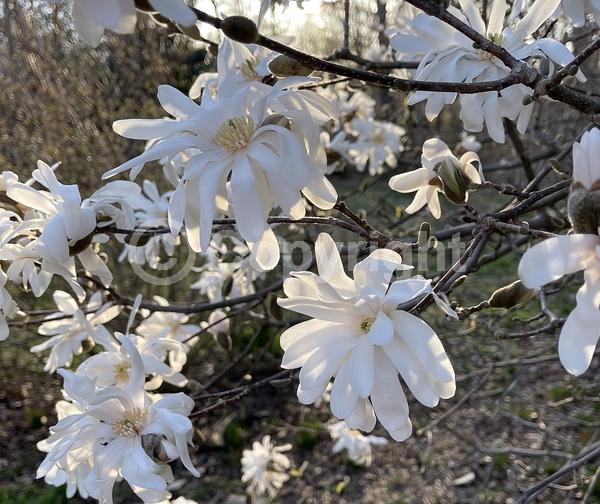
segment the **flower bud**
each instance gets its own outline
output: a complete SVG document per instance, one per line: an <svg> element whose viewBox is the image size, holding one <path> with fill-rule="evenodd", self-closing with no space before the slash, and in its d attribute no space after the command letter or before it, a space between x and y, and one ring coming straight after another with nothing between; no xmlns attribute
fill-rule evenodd
<svg viewBox="0 0 600 504"><path fill-rule="evenodd" d="M459 163L452 159L448 158L440 162L435 168L442 183L443 191L448 200L456 204L462 204L466 202L467 198L467 192L469 188L469 180L465 175Z"/></svg>
<svg viewBox="0 0 600 504"><path fill-rule="evenodd" d="M568 199L567 210L568 216L575 233L592 234L597 234L600 223L600 191L590 191L581 187L571 191Z"/></svg>
<svg viewBox="0 0 600 504"><path fill-rule="evenodd" d="M256 23L247 17L241 16L229 16L222 21L221 25L221 29L226 36L235 41L246 44L256 43L260 35Z"/></svg>
<svg viewBox="0 0 600 504"><path fill-rule="evenodd" d="M270 72L277 77L306 76L310 75L314 70L297 60L286 55L280 54L271 60L267 65Z"/></svg>
<svg viewBox="0 0 600 504"><path fill-rule="evenodd" d="M536 290L526 288L520 280L518 280L510 284L497 289L491 296L488 301L490 307L497 308L511 308L529 299L535 295Z"/></svg>

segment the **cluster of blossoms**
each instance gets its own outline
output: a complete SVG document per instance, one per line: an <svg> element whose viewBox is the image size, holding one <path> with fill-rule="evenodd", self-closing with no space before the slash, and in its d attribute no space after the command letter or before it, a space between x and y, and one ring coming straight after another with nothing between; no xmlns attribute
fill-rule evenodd
<svg viewBox="0 0 600 504"><path fill-rule="evenodd" d="M501 61L487 52L475 47L472 40L442 21L423 13L419 13L409 22L405 22L403 28L391 31L390 43L397 52L398 57L421 61L415 75L415 79L433 82L439 81L473 83L498 80L509 75L510 69ZM530 39L536 31L556 10L561 0L536 0L527 10L526 14L519 20L504 19L508 5L506 0L494 0L486 25L474 0L460 0L461 10L451 6L449 12L478 32L505 49L518 60L545 57L552 63L564 66L574 58L568 47L551 38ZM482 131L484 124L490 137L497 142L503 143L505 139L503 117L516 122L518 130L522 133L526 131L533 109L533 103L525 104L524 97L531 95L532 90L522 84L516 84L499 91L491 91L473 94L460 94L459 98L461 107L460 117L466 130L474 132ZM436 118L444 106L453 103L457 97L457 93L445 92L415 91L408 100L410 105L426 100L425 113L429 120ZM586 79L579 71L576 77L582 81Z"/></svg>
<svg viewBox="0 0 600 504"><path fill-rule="evenodd" d="M30 180L22 181L12 172L1 173L0 190L8 203L0 212L0 260L9 267L0 271L0 341L8 337L8 321L20 311L7 287L10 282L41 297L55 276L62 278L73 292L57 290L52 295L58 311L45 317L37 332L48 339L32 348L33 353L49 352L44 368L64 377L64 399L56 403L58 422L38 447L47 454L37 473L52 485L67 485L67 492L111 504L114 483L124 479L145 503L171 499L166 486L174 479L168 463L178 458L193 475L199 476L190 459L192 399L183 393L161 394L155 391L165 382L179 388L189 383L183 373L189 350L207 330L221 343L230 330L228 308L213 311L201 325L191 324L188 315L170 312L168 300L155 296L156 312L141 312L145 319L131 332L135 306L124 336L107 328L122 312L118 297L106 296L114 277L99 250L112 234L123 244L122 260L158 269L163 255L172 256L185 237L191 249L205 256L192 287L213 303L253 295L262 271L275 268L280 258L279 242L268 218L275 212L299 222L310 211L332 210L339 197L326 175L336 170L326 155L334 152L372 176L397 167L406 131L397 124L376 119L373 100L361 91L303 89L303 85L320 81L318 76L281 76L276 55L256 45L244 45L224 37L217 58L217 73L200 75L187 95L168 85L158 87L158 100L170 118L119 120L112 125L118 135L147 142L143 153L104 174L106 179L128 171L131 181L111 181L84 200L77 186L60 183L53 167L40 161ZM395 271L411 269L393 249L377 249L353 268L352 278L347 275L334 240L323 232L315 244L318 274L299 270L285 280L279 306L310 318L285 330L280 339L284 369L300 369L297 395L302 404L314 404L329 392L331 413L343 422L328 426L335 452L347 450L349 459L360 465L371 465L372 446L386 444L386 439L360 434L374 430L377 420L395 441L406 440L412 432L406 389L427 408L453 397L456 389L455 371L435 330L411 311L423 299L432 299L447 317L458 316L423 276L395 279ZM573 147L574 185L568 208L576 233L553 238L531 248L521 259L519 274L526 287L537 288L580 269L585 271L575 310L568 316L559 341L559 354L567 371L580 375L589 367L600 333L600 249L596 197L600 176L594 166L600 156L600 130L592 129ZM398 57L421 61L414 75L419 80L476 83L505 78L511 71L500 60L473 46L472 40L434 17L419 12L389 35ZM476 141L467 136L455 154L439 137L427 140L422 147L422 168L393 175L388 186L399 193L417 193L405 212L415 213L426 205L435 219L441 218L440 192L455 204L466 204L469 192L484 182ZM486 25L473 0L459 0L461 9L450 7L449 12L523 61L543 57L564 67L574 56L561 42L532 36L556 12L561 0L538 0L520 10L516 1L508 18L506 0L493 0ZM184 1L74 0L70 2L76 28L88 42L97 45L105 30L130 34L140 5L183 26L196 23L196 14ZM534 106L525 102L532 89L520 84L497 91L460 95L461 117L466 131L481 132L485 124L492 141L504 142L503 119L515 121L520 132L525 132ZM252 496L274 496L288 478L290 445L275 446L268 436L242 454L242 479ZM416 91L408 103L426 101L425 112L430 121L457 98L457 94ZM133 181L149 162L161 162L168 191L161 193L156 183L145 179L141 187ZM596 1L563 0L563 10L576 24L599 7ZM230 218L241 238L212 233L215 218ZM81 362L74 358L97 344L103 349ZM82 279L100 289L87 299ZM261 4L261 19L271 2Z"/></svg>
<svg viewBox="0 0 600 504"><path fill-rule="evenodd" d="M38 469L38 477L44 477L49 484L60 486L67 483L67 496L73 496L77 490L83 498L91 497L108 504L113 502L112 496L114 484L123 478L144 502L156 502L171 498L166 486L174 478L168 463L178 458L193 475L200 476L191 461L188 449L192 439L193 428L189 416L194 406L194 401L183 393L167 394L149 394L145 389L145 369L142 357L128 336L118 335L121 349L130 368L121 368L125 379L114 385L100 386L95 379L62 369L58 371L64 378L64 400L57 403L58 423L50 429L50 436L38 444L38 448L48 454Z"/></svg>

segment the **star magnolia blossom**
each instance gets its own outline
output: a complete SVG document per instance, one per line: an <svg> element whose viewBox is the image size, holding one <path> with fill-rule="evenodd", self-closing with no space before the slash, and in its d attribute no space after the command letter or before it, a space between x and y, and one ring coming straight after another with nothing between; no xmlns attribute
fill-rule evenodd
<svg viewBox="0 0 600 504"><path fill-rule="evenodd" d="M265 220L275 204L294 220L305 216L304 195L319 208L331 209L338 198L335 190L325 177L326 156L320 141L318 124L332 119L334 112L323 98L311 91L289 91L253 82L229 98L215 100L206 93L200 106L172 87L160 86L159 99L164 108L178 120L119 120L113 126L115 131L125 137L144 140L160 138L141 155L106 173L105 178L130 169L133 179L147 162L176 155L185 149L196 148L202 152L190 158L184 170L184 174L171 199L169 217L172 233L177 234L185 221L187 237L192 249L197 252L206 250L210 241L217 197L230 201L240 235L247 241L257 264L264 269L273 269L279 260L279 247L275 235Z"/></svg>
<svg viewBox="0 0 600 504"><path fill-rule="evenodd" d="M404 440L411 435L412 429L406 397L398 377L398 372L418 401L429 407L437 406L440 398L451 398L455 391L454 371L438 336L423 320L396 307L423 294L432 293L430 281L420 277L390 283L394 270L411 268L403 264L400 255L390 250L379 249L355 266L353 280L346 275L336 245L328 235L322 233L317 240L315 250L319 275L309 272L296 272L284 282L284 292L289 298L277 300L280 306L313 318L284 331L280 340L284 353L282 367L287 369L300 368L298 398L303 404L311 404L322 395L333 376L330 409L338 419L344 419L350 428L371 431L377 418L395 440Z"/></svg>
<svg viewBox="0 0 600 504"><path fill-rule="evenodd" d="M247 449L243 450L241 462L243 474L241 480L244 483L249 483L247 490L250 495L257 497L261 497L266 495L273 498L289 478L289 476L286 472L291 466L289 458L281 452L290 451L293 445L287 444L278 447L272 443L270 436L265 436L260 443L256 441L252 444L252 450Z"/></svg>
<svg viewBox="0 0 600 504"><path fill-rule="evenodd" d="M390 44L400 53L421 61L415 75L415 79L433 82L443 81L473 83L496 80L507 76L510 71L501 61L484 51L475 48L472 40L439 19L419 12L411 23L391 34ZM504 18L508 5L506 0L493 0L486 26L474 0L459 0L462 11L450 6L449 12L506 50L517 59L523 60L535 56L547 57L553 62L565 67L573 58L572 53L562 44L552 39L546 38L531 41L529 37L555 12L561 0L536 0L525 15L514 27L505 24ZM518 122L517 127L522 134L526 131L533 109L533 104L523 105L523 98L533 91L522 84L507 87L499 92L493 91L481 93L460 95L461 111L460 116L467 131L482 131L484 123L490 136L494 141L504 143L505 137L502 117ZM446 104L454 103L457 93L443 92L416 91L409 99L409 105L426 100L425 112L428 119L433 120ZM580 81L586 80L579 71L577 76Z"/></svg>
<svg viewBox="0 0 600 504"><path fill-rule="evenodd" d="M163 381L179 387L185 386L188 381L186 377L180 373L187 359L188 346L175 340L164 338L157 338L147 339L133 335L132 340L142 359L144 366L145 374L153 376L150 380L145 383L146 390L155 390L161 386ZM106 351L95 354L85 360L77 369L76 374L94 380L97 385L104 387L116 385L121 386L128 381L133 365L132 358L128 353L124 352L114 339L105 344ZM176 358L171 358L169 365L164 362L172 351Z"/></svg>
<svg viewBox="0 0 600 504"><path fill-rule="evenodd" d="M372 446L382 446L388 443L387 439L373 435L365 436L359 431L348 428L345 422L341 421L327 426L331 439L335 441L332 451L335 454L345 450L347 451L347 458L357 465L361 466L370 467L372 463Z"/></svg>
<svg viewBox="0 0 600 504"><path fill-rule="evenodd" d="M61 478L70 481L72 493L74 484L84 489L84 496L88 495L106 504L113 504L112 492L115 481L125 479L137 495L145 502L155 502L171 498L166 484L174 479L167 462L179 457L185 466L194 476L200 476L190 460L188 445L192 438L193 426L188 417L194 406L193 400L182 393L151 396L144 391L144 367L141 357L132 342L126 337L121 337L121 342L132 363L128 380L120 387L98 388L93 381L65 370L58 370L65 380L64 390L68 399L73 405L72 411L66 412L56 425L51 428L49 438L39 447L48 454L38 470L37 476L49 478L51 483L59 483Z"/></svg>
<svg viewBox="0 0 600 504"><path fill-rule="evenodd" d="M121 34L134 33L136 22L136 10L134 0L49 0L53 3L69 3L71 7L71 13L75 27L79 34L86 42L94 47L98 45L106 29ZM197 20L196 16L183 0L148 0L150 5L155 11L177 23L187 26L195 24Z"/></svg>
<svg viewBox="0 0 600 504"><path fill-rule="evenodd" d="M373 176L383 173L385 163L390 167L395 167L397 163L396 155L404 150L401 140L405 134L405 130L399 126L392 123L377 121L370 119L361 119L357 118L352 121L349 127L350 133L357 138L353 141L345 140L332 142L331 147L350 158L359 171L363 172L368 165L369 174Z"/></svg>
<svg viewBox="0 0 600 504"><path fill-rule="evenodd" d="M20 224L3 236L0 246L0 259L11 262L7 270L8 277L14 282L22 281L24 289L30 286L35 296L42 296L54 274L62 276L70 285L81 302L86 294L76 280L75 256L90 275L96 275L107 287L112 282L112 275L107 266L94 249L93 242L101 238L94 235L96 228L113 224L119 226L127 223L126 212L115 205L126 197L136 197L140 187L130 182L119 181L108 184L97 191L89 198L82 201L77 185L64 185L58 181L52 168L39 160L37 169L32 172L33 180L48 190L36 190L29 183L13 182L7 187L6 196L15 202L23 213L23 217L18 217ZM102 223L98 223L98 216L104 217Z"/></svg>
<svg viewBox="0 0 600 504"><path fill-rule="evenodd" d="M91 298L86 307L82 310L75 299L67 292L56 290L53 294L53 299L59 311L51 314L47 317L48 321L42 323L38 329L38 334L48 337L46 341L31 348L32 352L37 353L51 350L45 365L44 370L51 373L55 372L59 367L70 366L74 355L80 355L83 350L83 343L87 341L105 346L110 344L112 337L103 324L107 323L119 315L121 308L111 303L102 303L102 293L96 292Z"/></svg>
<svg viewBox="0 0 600 504"><path fill-rule="evenodd" d="M575 308L569 315L562 329L559 340L559 357L566 370L572 374L579 375L587 370L591 362L600 334L600 237L596 234L572 234L570 235L553 237L530 248L523 256L519 265L519 275L526 287L537 288L580 270L584 270L584 285L577 291ZM584 134L580 143L575 143L573 147L573 179L575 186L591 189L600 178L598 170L598 159L600 159L600 130L596 128Z"/></svg>
<svg viewBox="0 0 600 504"><path fill-rule="evenodd" d="M431 138L424 143L421 159L422 167L416 170L400 174L392 177L389 182L390 188L401 193L417 192L411 204L405 209L406 213L411 214L416 212L426 205L434 218L439 219L441 215L441 208L439 200L439 193L443 191L443 184L438 175L437 168L442 162L449 162L460 170L467 179L474 184L481 184L483 179L480 172L481 166L478 155L473 152L467 152L458 159L444 142L436 138ZM469 197L467 192L464 197Z"/></svg>

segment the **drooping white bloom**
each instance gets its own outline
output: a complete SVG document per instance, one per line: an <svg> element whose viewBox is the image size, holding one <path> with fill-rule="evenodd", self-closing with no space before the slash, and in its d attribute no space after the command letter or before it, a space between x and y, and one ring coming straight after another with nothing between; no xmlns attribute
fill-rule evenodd
<svg viewBox="0 0 600 504"><path fill-rule="evenodd" d="M174 479L167 463L179 457L185 466L195 476L200 475L192 464L187 447L193 432L192 424L188 417L194 405L194 401L182 393L159 396L151 396L144 391L144 366L141 358L132 342L126 337L121 337L121 342L132 363L128 380L120 387L98 388L93 381L65 370L58 371L65 379L64 388L67 399L74 404L78 411L67 414L50 430L51 434L43 448L49 452L38 470L38 477L44 477L58 470L74 475L71 471L75 469L65 455L82 453L90 469L76 485L85 488L85 493L103 503L112 504L112 494L114 483L121 479L126 480L137 495L145 502L155 502L171 498L166 484Z"/></svg>
<svg viewBox="0 0 600 504"><path fill-rule="evenodd" d="M252 449L247 449L243 450L241 462L243 474L241 480L244 483L249 483L247 490L249 494L255 497L267 496L273 498L289 478L287 471L291 466L290 459L281 452L290 451L293 445L288 444L277 446L272 443L270 436L265 436L260 443L257 441L253 442Z"/></svg>
<svg viewBox="0 0 600 504"><path fill-rule="evenodd" d="M95 292L82 310L75 299L68 293L57 289L53 294L54 301L59 311L46 316L48 320L40 325L38 329L38 334L48 337L46 341L31 348L31 352L38 353L50 349L50 353L46 362L44 370L51 373L55 372L59 367L70 366L74 355L81 354L84 342L88 341L93 345L97 343L103 346L110 345L112 337L103 324L107 323L119 315L121 308L111 303L102 303L102 292Z"/></svg>
<svg viewBox="0 0 600 504"><path fill-rule="evenodd" d="M315 250L319 275L309 272L296 272L284 282L284 293L289 297L278 299L278 305L313 318L285 330L280 340L284 353L282 367L287 369L300 368L298 398L303 404L311 404L322 395L333 376L330 409L337 418L345 420L350 428L371 432L377 419L396 441L404 440L410 436L412 429L406 397L398 377L399 373L417 400L429 407L437 406L440 398L451 398L456 390L453 368L436 333L421 319L396 307L424 294L432 293L430 281L418 276L390 283L394 270L411 268L403 264L400 255L388 249L378 249L354 267L354 280L346 275L336 245L328 235L322 233L317 240Z"/></svg>
<svg viewBox="0 0 600 504"><path fill-rule="evenodd" d="M107 287L112 282L112 274L93 246L95 240L102 239L94 233L96 228L113 224L119 224L126 220L125 212L114 205L126 195L134 198L139 191L139 187L129 182L118 181L107 184L83 202L77 185L66 185L59 182L52 168L39 160L36 170L32 172L33 180L43 186L44 190L37 190L27 183L13 182L7 187L6 196L24 208L22 221L12 232L5 236L0 246L0 259L12 262L6 273L13 282L22 281L24 288L30 286L35 296L43 294L54 274L62 276L73 289L81 302L85 296L83 290L76 281L75 256L88 274L97 276ZM100 224L98 216L106 217Z"/></svg>
<svg viewBox="0 0 600 504"><path fill-rule="evenodd" d="M189 96L193 99L199 99L205 89L214 96L221 98L228 97L252 82L259 81L271 74L267 66L269 60L273 55L272 51L254 44L248 45L240 43L224 37L218 49L217 62L217 73L208 72L200 74L193 84L189 91Z"/></svg>
<svg viewBox="0 0 600 504"><path fill-rule="evenodd" d="M215 100L206 93L200 106L172 87L160 86L159 99L164 108L178 120L118 120L114 125L115 131L128 138L141 139L160 138L141 155L106 173L105 178L130 169L132 178L136 176L146 162L176 155L185 149L196 148L202 152L190 158L180 182L171 199L169 217L172 233L177 234L184 222L189 244L195 252L207 250L212 232L212 223L216 213L216 198L229 201L241 235L247 242L258 265L265 269L272 269L279 261L279 246L272 230L266 223L267 216L275 205L294 220L305 216L304 194L314 205L324 209L331 209L338 198L335 190L325 177L326 157L320 141L318 123L329 120L333 113L327 102L314 92L285 90L253 82L228 98Z"/></svg>
<svg viewBox="0 0 600 504"><path fill-rule="evenodd" d="M576 297L577 304L566 320L560 335L558 348L560 360L567 371L575 375L583 374L590 365L600 334L600 236L596 234L572 234L550 238L532 247L523 255L519 265L519 276L527 288L538 288L569 274L584 270L584 284L578 291ZM590 189L596 181L600 180L600 172L597 167L600 157L600 129L594 128L583 135L580 143L575 143L573 147L573 179L575 186Z"/></svg>
<svg viewBox="0 0 600 504"><path fill-rule="evenodd" d="M391 45L400 53L421 61L415 75L415 79L433 82L445 81L471 83L496 80L509 75L509 69L499 60L488 53L473 47L473 41L441 20L420 12L403 28L394 32L391 37ZM462 11L451 6L448 10L471 27L505 49L516 58L522 60L535 56L547 57L552 62L565 67L574 57L564 45L555 40L547 38L531 40L532 34L557 10L560 0L538 0L532 4L526 15L513 26L508 23L505 27L506 0L494 0L489 13L487 27L474 0L459 0ZM460 95L461 111L460 116L467 131L477 132L482 130L485 123L490 137L497 142L503 143L505 139L502 117L517 122L517 129L524 134L530 119L534 104L523 105L524 96L533 94L523 83L506 88L499 92L493 91L481 93ZM409 99L409 105L426 100L425 112L428 119L433 120L446 104L454 103L457 93L443 92L416 91ZM580 71L577 75L580 81L586 80Z"/></svg>
<svg viewBox="0 0 600 504"><path fill-rule="evenodd" d="M145 374L151 376L150 380L145 383L146 390L154 390L160 387L164 381L181 388L187 384L187 378L180 373L187 360L187 353L190 347L174 339L162 338L154 338L148 339L134 335L131 339L142 359ZM128 381L134 364L129 353L123 351L116 341L113 339L105 345L106 350L91 356L79 365L76 371L77 375L84 376L95 381L98 386L107 387L116 385L121 386ZM165 362L169 356L169 365Z"/></svg>
<svg viewBox="0 0 600 504"><path fill-rule="evenodd" d="M109 30L121 34L133 33L136 23L136 10L134 0L49 0L54 3L66 3L70 4L73 21L80 36L89 44L95 47L99 44L105 30ZM155 11L177 23L187 26L195 24L197 20L196 16L183 0L149 0L149 4Z"/></svg>
<svg viewBox="0 0 600 504"><path fill-rule="evenodd" d="M346 450L347 452L347 458L357 465L361 466L370 467L372 463L372 446L382 446L388 443L387 439L373 435L365 436L358 430L354 430L349 428L344 421L341 421L327 426L331 439L335 441L332 451L334 454Z"/></svg>
<svg viewBox="0 0 600 504"><path fill-rule="evenodd" d="M444 142L437 138L427 139L424 144L421 159L422 167L412 171L393 176L389 182L390 188L401 193L407 193L416 192L413 202L405 209L406 213L411 214L416 212L426 205L434 218L438 219L442 216L438 193L443 192L444 184L439 175L438 168L441 163L448 162L463 174L472 184L481 184L483 179L481 172L481 165L478 155L473 152L466 152L460 158L456 157ZM467 191L464 198L468 197Z"/></svg>
<svg viewBox="0 0 600 504"><path fill-rule="evenodd" d="M393 169L397 164L397 155L404 150L402 138L405 134L405 130L396 124L388 122L376 121L370 118L366 119L355 118L350 124L348 129L354 140L347 139L343 140L337 139L331 143L330 147L350 158L360 172L364 172L368 165L369 174L373 176L383 173L385 164Z"/></svg>

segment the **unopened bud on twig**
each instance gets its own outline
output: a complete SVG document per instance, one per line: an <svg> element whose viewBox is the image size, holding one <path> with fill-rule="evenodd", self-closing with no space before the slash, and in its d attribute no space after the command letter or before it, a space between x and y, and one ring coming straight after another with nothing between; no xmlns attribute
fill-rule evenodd
<svg viewBox="0 0 600 504"><path fill-rule="evenodd" d="M467 198L467 193L469 189L469 180L465 175L460 165L452 159L448 158L438 164L436 170L443 186L443 191L448 200L456 204L462 204L466 202Z"/></svg>
<svg viewBox="0 0 600 504"><path fill-rule="evenodd" d="M488 301L490 307L497 308L511 308L533 297L536 291L535 290L526 288L520 280L514 282L498 289L492 294Z"/></svg>
<svg viewBox="0 0 600 504"><path fill-rule="evenodd" d="M572 227L576 233L591 234L597 234L600 223L600 191L594 190L590 190L580 187L571 192L568 199L567 211Z"/></svg>
<svg viewBox="0 0 600 504"><path fill-rule="evenodd" d="M313 71L313 69L305 65L299 61L286 55L280 54L271 60L268 64L268 68L271 73L277 77L306 76L310 75Z"/></svg>
<svg viewBox="0 0 600 504"><path fill-rule="evenodd" d="M221 25L221 29L226 36L235 41L246 44L251 44L256 42L260 35L256 23L247 17L241 16L229 16L222 21Z"/></svg>

